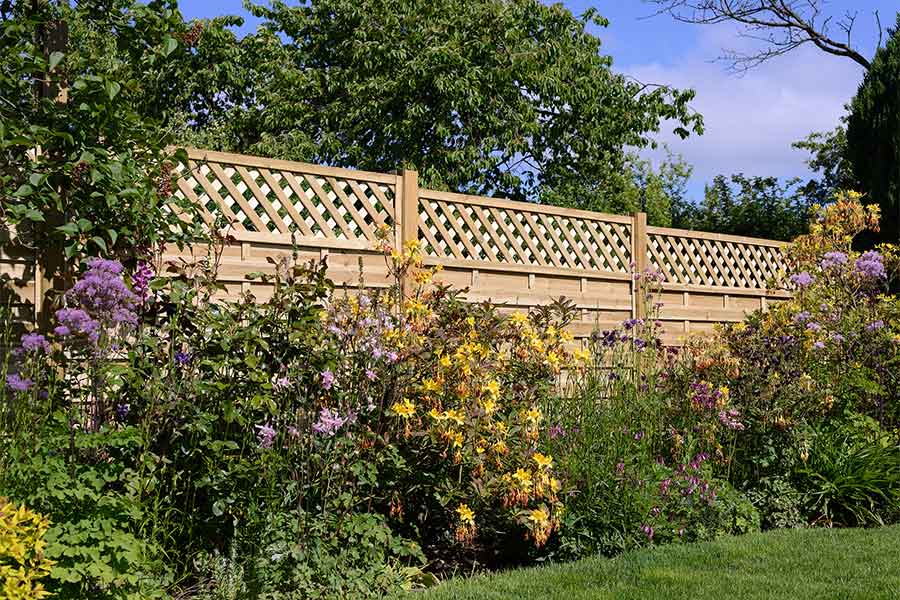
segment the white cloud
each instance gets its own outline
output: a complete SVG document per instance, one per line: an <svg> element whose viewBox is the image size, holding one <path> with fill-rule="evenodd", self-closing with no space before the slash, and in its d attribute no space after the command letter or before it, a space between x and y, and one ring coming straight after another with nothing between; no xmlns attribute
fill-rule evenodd
<svg viewBox="0 0 900 600"><path fill-rule="evenodd" d="M727 30L719 27L706 27L698 40L699 44L687 55L668 64L655 63L618 66L625 72L644 82L663 83L680 88L694 88L698 94L691 106L704 116L705 134L682 141L671 133L671 127L664 128L658 137L695 167L691 190L696 199L703 184L717 174L745 173L749 175L806 176L810 173L804 165L805 153L791 148L791 143L807 136L810 132L829 130L836 126L846 104L854 95L863 74L862 69L847 59L827 55L811 47L803 47L764 64L740 76L728 72L724 63L710 61L721 54L721 47L735 46L743 41Z"/></svg>

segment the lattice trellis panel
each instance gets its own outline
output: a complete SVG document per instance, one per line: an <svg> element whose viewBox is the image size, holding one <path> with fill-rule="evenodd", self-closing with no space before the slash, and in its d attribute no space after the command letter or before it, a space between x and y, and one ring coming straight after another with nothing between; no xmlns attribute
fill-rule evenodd
<svg viewBox="0 0 900 600"><path fill-rule="evenodd" d="M419 209L419 235L429 255L444 258L603 271L627 274L631 260L631 228L626 224L564 216L537 211L515 210L495 206L428 198L422 198Z"/></svg>
<svg viewBox="0 0 900 600"><path fill-rule="evenodd" d="M783 267L783 259L780 249L774 246L695 238L649 233L648 238L648 257L650 265L662 271L666 277L666 281L672 283L741 288L767 289L767 281L777 275Z"/></svg>
<svg viewBox="0 0 900 600"><path fill-rule="evenodd" d="M382 225L393 226L395 185L338 175L319 175L277 168L253 167L209 161L189 161L189 169L182 168L177 181L179 194L200 206L205 221L210 225L214 223L230 224L235 230L262 233L298 235L302 237L375 242L375 230Z"/></svg>

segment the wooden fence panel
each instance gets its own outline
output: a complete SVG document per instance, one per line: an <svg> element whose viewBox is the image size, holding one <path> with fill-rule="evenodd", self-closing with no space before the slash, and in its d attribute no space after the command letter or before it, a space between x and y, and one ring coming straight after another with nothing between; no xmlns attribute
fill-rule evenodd
<svg viewBox="0 0 900 600"><path fill-rule="evenodd" d="M526 310L564 296L574 301L579 313L571 331L582 340L596 329L612 328L626 318L653 314L638 292L632 273L658 269L663 278L659 312L667 343L678 343L687 334L708 332L715 323L740 320L747 312L790 297L786 290L770 289L770 281L783 270L782 242L647 226L644 213L622 216L423 189L414 170L383 174L202 150L190 149L188 164L179 168L175 193L197 205L205 225L227 231L234 243L223 249L217 276L225 288L223 297L236 298L249 291L262 300L272 292L267 285L246 279L250 272L275 272L269 258L295 254L303 261L327 259L329 276L340 288L359 286L361 275L367 287L389 286L386 261L378 250L377 229L387 226L396 245L414 241L423 247L426 265L443 265L439 280L467 290L467 300L495 302L503 311ZM0 238L0 273L8 275L3 291L19 310L34 313L39 294L33 256ZM210 249L197 244L184 250L166 247L161 260L184 265L204 258Z"/></svg>

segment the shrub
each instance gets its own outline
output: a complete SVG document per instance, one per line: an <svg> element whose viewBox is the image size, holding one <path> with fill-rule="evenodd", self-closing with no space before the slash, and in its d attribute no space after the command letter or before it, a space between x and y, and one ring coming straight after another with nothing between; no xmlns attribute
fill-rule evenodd
<svg viewBox="0 0 900 600"><path fill-rule="evenodd" d="M874 523L894 513L887 491L892 483L875 463L894 464L890 448L897 444L896 429L900 418L896 375L900 357L900 332L897 328L900 304L889 288L898 268L896 249L890 246L864 252L854 252L851 241L860 231L877 226L877 209L863 208L855 194L839 194L834 204L820 210L811 230L788 247L786 254L789 269L782 281L793 289L793 298L775 304L768 312L751 314L744 322L725 327L714 349L698 353L711 380L726 382L747 427L736 438L734 462L728 476L741 489L747 490L763 513L763 522L769 526L798 523L797 511L802 511L802 520L840 524ZM856 423L872 420L885 431L874 437L859 436ZM809 464L813 443L817 448L816 467ZM784 500L763 498L780 489Z"/></svg>
<svg viewBox="0 0 900 600"><path fill-rule="evenodd" d="M814 522L830 525L853 526L879 525L896 520L900 513L900 446L896 437L881 430L873 419L857 416L834 423L826 423L813 427L802 435L802 465L795 469L795 480Z"/></svg>
<svg viewBox="0 0 900 600"><path fill-rule="evenodd" d="M33 511L23 505L17 505L0 496L0 593L2 597L11 600L37 600L50 596L40 580L46 578L54 564L44 553L46 542L44 538L50 525L47 517Z"/></svg>

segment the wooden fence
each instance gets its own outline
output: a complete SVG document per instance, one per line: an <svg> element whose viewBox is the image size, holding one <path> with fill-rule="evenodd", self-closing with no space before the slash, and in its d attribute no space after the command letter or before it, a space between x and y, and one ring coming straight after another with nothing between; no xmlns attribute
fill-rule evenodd
<svg viewBox="0 0 900 600"><path fill-rule="evenodd" d="M525 310L564 295L576 303L580 314L571 331L582 339L598 328L611 328L626 318L645 316L649 310L636 292L633 270L656 269L663 274L660 315L667 343L676 343L688 333L709 331L715 323L740 320L747 312L789 295L783 290L767 289L767 282L782 269L781 242L647 226L643 212L628 217L419 188L416 171L384 174L192 149L188 165L178 172L177 193L197 204L207 226L225 219L235 242L224 249L218 273L227 297L249 291L261 299L270 293L269 285L245 278L250 272L271 272L274 266L266 259L299 251L301 259L327 259L329 275L338 286L357 286L361 265L366 286L388 286L386 263L377 248L376 228L390 226L398 246L413 239L422 245L428 265L443 265L439 280L467 290L470 301L490 300L506 310ZM36 300L39 289L29 282L27 257L0 255L0 270L17 275L18 296L24 306ZM195 246L183 251L167 246L163 260L190 260L208 253L207 247Z"/></svg>
<svg viewBox="0 0 900 600"><path fill-rule="evenodd" d="M660 316L668 343L676 343L688 333L709 331L715 323L741 320L747 311L766 307L768 301L786 298L788 293L766 287L782 268L781 242L646 226L646 214L613 215L419 188L416 172L406 170L390 175L191 149L189 164L178 179L178 192L202 207L204 218L210 225L220 215L233 223L232 235L238 243L225 251L219 274L230 296L246 290L265 298L268 286L245 280L246 273L273 270L266 257L289 254L295 242L303 259L327 257L330 277L340 286L357 286L361 262L366 285L381 286L388 284L384 258L376 249L375 229L385 224L393 229L397 246L413 239L422 245L428 265L443 265L439 280L467 290L467 300L500 303L504 310L526 310L563 295L575 302L581 315L571 329L576 337L585 337L598 328L610 328L628 318L646 315L651 308L643 306L632 276L635 269L654 268L663 274ZM180 259L184 254L171 247L167 259Z"/></svg>

